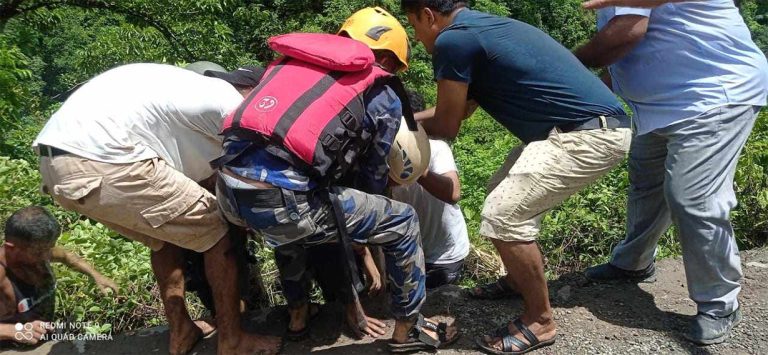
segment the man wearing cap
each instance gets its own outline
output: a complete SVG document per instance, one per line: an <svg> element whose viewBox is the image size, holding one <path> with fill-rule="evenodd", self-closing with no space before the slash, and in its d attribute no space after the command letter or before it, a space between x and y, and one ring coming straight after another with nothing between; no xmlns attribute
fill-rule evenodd
<svg viewBox="0 0 768 355"><path fill-rule="evenodd" d="M230 252L229 227L218 210L214 195L209 192L214 172L208 163L219 154L221 142L218 133L222 118L242 101L243 93L259 81L260 76L250 68L229 73L208 73L213 76L221 76L224 80L208 77L170 65L141 63L121 66L98 75L73 93L47 123L32 145L39 153L43 188L61 207L79 212L150 248L152 265L170 327L170 354L188 353L203 334L200 326L191 320L184 302L183 250L188 249L204 254L206 272L213 294L219 332L218 354L236 354L257 352L276 353L279 346L279 338L248 334L241 329L234 256Z"/></svg>

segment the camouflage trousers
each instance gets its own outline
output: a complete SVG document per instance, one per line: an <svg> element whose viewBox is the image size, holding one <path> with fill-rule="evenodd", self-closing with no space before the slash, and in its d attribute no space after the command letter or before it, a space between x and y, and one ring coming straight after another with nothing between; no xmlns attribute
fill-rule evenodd
<svg viewBox="0 0 768 355"><path fill-rule="evenodd" d="M342 187L331 187L331 194L335 194L341 202L348 236L353 242L365 245L380 246L385 256L389 287L391 294L391 308L395 317L401 319L417 316L425 298L425 270L423 252L421 247L418 217L411 206L379 195L368 194L354 189ZM297 192L283 189L279 195L282 201L279 205L275 204L274 189L269 193L270 198L266 198L268 190L233 187L221 179L217 187L217 197L223 213L230 222L251 228L263 235L267 244L274 248L294 248L298 245L309 247L319 244L339 242L339 235L331 204L319 196L309 195L304 198L296 198ZM306 268L295 263L295 267L283 267L282 279L301 283L306 282ZM339 253L333 253L327 257L338 258Z"/></svg>

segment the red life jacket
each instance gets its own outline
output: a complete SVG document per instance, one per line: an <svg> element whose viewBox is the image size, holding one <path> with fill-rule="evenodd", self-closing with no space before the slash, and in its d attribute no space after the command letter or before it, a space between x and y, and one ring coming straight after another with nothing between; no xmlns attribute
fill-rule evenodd
<svg viewBox="0 0 768 355"><path fill-rule="evenodd" d="M248 139L275 155L315 176L333 180L341 176L361 153L365 151L373 135L362 127L366 109L362 98L369 88L383 82L393 83L402 90L402 85L397 78L375 65L374 53L363 43L344 37L326 34L294 33L269 38L269 47L285 56L269 65L259 85L253 90L239 107L224 120L222 132L227 139ZM398 93L408 114L412 117L406 96Z"/></svg>

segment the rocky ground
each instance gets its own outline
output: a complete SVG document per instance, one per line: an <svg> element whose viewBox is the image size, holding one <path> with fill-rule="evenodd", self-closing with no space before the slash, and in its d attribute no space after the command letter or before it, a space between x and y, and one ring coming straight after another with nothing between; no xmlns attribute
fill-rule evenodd
<svg viewBox="0 0 768 355"><path fill-rule="evenodd" d="M768 248L741 253L745 275L741 297L744 319L726 343L707 347L697 347L686 341L681 335L695 312L694 304L687 296L685 277L680 259L668 259L658 262L658 279L655 283L611 285L591 284L578 273L564 275L550 284L551 297L559 330L557 342L553 346L540 350L538 354L617 354L687 353L698 354L768 354ZM456 317L464 336L449 349L441 350L442 354L476 353L473 336L493 329L521 311L522 305L519 299L496 301L479 301L468 298L457 287L447 287L430 294L424 310L424 314ZM139 354L166 353L167 331L160 327L128 334L116 335L113 341L98 341L49 343L26 351L7 351L11 354L29 353L34 354ZM313 352L332 354L367 354L386 353L386 341L367 339L356 341L340 333L340 315L337 308L328 306L313 322L313 332L310 340L298 343L287 343L283 353L290 354ZM260 328L275 331L286 328L286 318L280 310L253 316L253 324ZM195 354L215 354L215 340L209 339L201 342L195 349ZM386 303L386 299L373 301L368 307L375 310L377 304ZM383 314L384 310L380 309L376 313Z"/></svg>

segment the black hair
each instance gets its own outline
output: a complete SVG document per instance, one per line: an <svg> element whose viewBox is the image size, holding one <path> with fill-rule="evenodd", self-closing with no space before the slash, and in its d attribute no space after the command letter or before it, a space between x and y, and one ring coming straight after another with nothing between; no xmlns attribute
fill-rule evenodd
<svg viewBox="0 0 768 355"><path fill-rule="evenodd" d="M414 113L420 112L425 110L425 102L424 98L421 94L414 90L410 89L406 89L406 93L407 93L411 108Z"/></svg>
<svg viewBox="0 0 768 355"><path fill-rule="evenodd" d="M5 224L4 233L6 240L15 240L30 243L42 243L46 244L55 243L59 236L61 231L60 226L55 217L46 209L38 206L31 206L19 210L13 213L8 219Z"/></svg>
<svg viewBox="0 0 768 355"><path fill-rule="evenodd" d="M401 8L408 13L416 13L420 10L426 7L443 15L448 15L456 9L468 6L467 2L459 0L401 0Z"/></svg>

